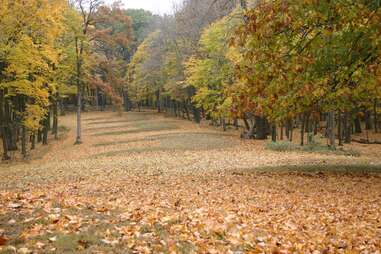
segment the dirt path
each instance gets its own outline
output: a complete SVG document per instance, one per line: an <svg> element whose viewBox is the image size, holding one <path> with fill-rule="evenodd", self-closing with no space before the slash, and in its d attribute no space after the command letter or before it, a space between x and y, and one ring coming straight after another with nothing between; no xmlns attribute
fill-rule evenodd
<svg viewBox="0 0 381 254"><path fill-rule="evenodd" d="M289 165L318 165L322 169L329 169L336 164L340 168L350 164L379 164L376 152L356 158L343 156L305 153L278 153L264 150L260 141L240 141L235 133L223 133L218 130L171 118L167 118L151 113L130 113L119 116L115 113L85 113L83 124L84 145L74 146L75 134L74 116L63 117L62 124L71 128L66 139L52 145L52 149L41 159L25 164L0 166L0 252L13 250L60 253L109 253L173 253L314 253L350 253L373 253L381 248L381 177L374 173L301 173L284 171L276 172L253 170L262 167Z"/></svg>

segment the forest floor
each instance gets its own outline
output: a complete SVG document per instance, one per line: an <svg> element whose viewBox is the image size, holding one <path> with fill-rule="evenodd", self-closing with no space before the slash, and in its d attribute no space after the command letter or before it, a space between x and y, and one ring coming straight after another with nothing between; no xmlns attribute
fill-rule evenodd
<svg viewBox="0 0 381 254"><path fill-rule="evenodd" d="M74 146L75 134L75 118L73 114L61 118L61 124L69 128L65 138L51 144L41 157L30 161L11 164L0 164L0 253L225 253L380 253L381 247L381 145L355 145L362 154L358 157L324 153L290 152L277 152L266 150L262 141L241 141L235 131L223 132L214 128L146 112L117 114L109 112L83 114L83 144Z"/></svg>

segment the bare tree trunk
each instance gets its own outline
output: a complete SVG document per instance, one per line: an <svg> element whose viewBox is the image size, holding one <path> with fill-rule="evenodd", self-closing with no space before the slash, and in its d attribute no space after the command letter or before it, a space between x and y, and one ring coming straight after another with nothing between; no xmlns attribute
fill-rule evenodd
<svg viewBox="0 0 381 254"><path fill-rule="evenodd" d="M76 63L77 71L76 75L77 75L76 79L77 85L77 132L75 144L77 144L77 145L82 143L81 136L81 120L82 100L82 93L81 78L82 58L83 49L83 45L82 41L80 46L78 43L79 38L78 40L77 36L75 39L76 49L76 58L77 56ZM86 29L84 33L85 35L86 33Z"/></svg>

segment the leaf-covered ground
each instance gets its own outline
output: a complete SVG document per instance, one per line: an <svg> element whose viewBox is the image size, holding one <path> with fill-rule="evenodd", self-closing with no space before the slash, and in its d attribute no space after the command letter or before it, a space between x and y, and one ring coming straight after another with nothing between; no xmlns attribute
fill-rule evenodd
<svg viewBox="0 0 381 254"><path fill-rule="evenodd" d="M360 157L295 152L279 153L265 150L261 141L241 141L233 131L225 133L210 127L197 125L184 121L148 113L130 113L119 116L114 113L89 113L84 115L84 145L73 146L74 137L75 117L71 115L63 118L63 124L71 129L65 139L52 144L48 153L41 159L34 160L28 163L4 164L0 166L0 252L9 253L240 253L381 253L381 179L378 146L361 147L362 151L372 150L369 154L363 152Z"/></svg>

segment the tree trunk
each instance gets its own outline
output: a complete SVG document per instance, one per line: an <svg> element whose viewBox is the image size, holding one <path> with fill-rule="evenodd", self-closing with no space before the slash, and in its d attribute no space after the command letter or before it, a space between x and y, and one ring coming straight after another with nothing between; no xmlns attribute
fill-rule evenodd
<svg viewBox="0 0 381 254"><path fill-rule="evenodd" d="M52 134L54 134L54 138L57 139L58 139L58 106L57 101L56 99L53 103L53 123Z"/></svg>
<svg viewBox="0 0 381 254"><path fill-rule="evenodd" d="M276 124L273 124L271 130L272 128L272 133L271 131L272 135L271 135L272 137L272 142L276 142L277 140L277 129Z"/></svg>
<svg viewBox="0 0 381 254"><path fill-rule="evenodd" d="M27 156L26 137L27 139L27 131L25 127L26 126L22 126L21 142L22 151L21 151L24 158L28 157Z"/></svg>
<svg viewBox="0 0 381 254"><path fill-rule="evenodd" d="M342 120L341 113L339 110L338 115L338 134L339 146L343 146L342 131Z"/></svg>
<svg viewBox="0 0 381 254"><path fill-rule="evenodd" d="M95 97L94 95L95 99L95 105L97 112L99 109L99 89L97 86L95 89Z"/></svg>
<svg viewBox="0 0 381 254"><path fill-rule="evenodd" d="M221 120L221 124L223 128L224 133L227 129L226 122L226 121L224 117L222 117Z"/></svg>
<svg viewBox="0 0 381 254"><path fill-rule="evenodd" d="M42 142L42 131L39 129L37 133L37 141L38 143Z"/></svg>
<svg viewBox="0 0 381 254"><path fill-rule="evenodd" d="M328 113L329 115L328 120L329 118L329 144L331 148L332 149L336 149L335 138L335 115L334 111L332 111Z"/></svg>
<svg viewBox="0 0 381 254"><path fill-rule="evenodd" d="M77 132L75 144L80 144L82 143L81 136L81 120L82 100L82 89L81 82L82 62L83 46L83 42L81 42L79 46L78 42L79 38L78 40L77 36L75 40L76 48L76 58L77 56L76 63L76 68L77 74L76 72L77 94ZM86 30L85 29L84 34L86 34Z"/></svg>
<svg viewBox="0 0 381 254"><path fill-rule="evenodd" d="M186 116L187 119L190 120L191 120L189 112L188 107L186 102L183 103L185 104L183 104Z"/></svg>
<svg viewBox="0 0 381 254"><path fill-rule="evenodd" d="M79 91L77 95L77 128L76 132L77 136L76 135L76 140L75 144L80 144L82 143L81 136L81 107L82 101L81 96L81 92Z"/></svg>
<svg viewBox="0 0 381 254"><path fill-rule="evenodd" d="M349 144L351 141L351 127L350 114L347 112L344 113L343 125L344 143Z"/></svg>
<svg viewBox="0 0 381 254"><path fill-rule="evenodd" d="M3 160L9 160L10 158L8 154L8 150L7 133L6 129L7 121L7 117L5 116L4 107L5 101L4 94L4 90L2 89L0 89L0 135L2 139L3 147Z"/></svg>
<svg viewBox="0 0 381 254"><path fill-rule="evenodd" d="M256 116L255 117L256 135L256 139L260 140L264 140L267 139L267 126L266 119L264 117Z"/></svg>
<svg viewBox="0 0 381 254"><path fill-rule="evenodd" d="M48 143L48 132L49 130L50 114L48 113L43 122L43 128L42 143L43 145L47 145Z"/></svg>
<svg viewBox="0 0 381 254"><path fill-rule="evenodd" d="M304 137L306 117L305 114L303 114L302 119L300 131L301 138L300 145L303 146L304 146Z"/></svg>
<svg viewBox="0 0 381 254"><path fill-rule="evenodd" d="M201 121L201 116L200 111L196 106L192 104L192 108L194 119L194 120L196 123L200 123Z"/></svg>
<svg viewBox="0 0 381 254"><path fill-rule="evenodd" d="M36 136L35 132L33 132L31 138L31 150L34 150L35 148L36 140Z"/></svg>
<svg viewBox="0 0 381 254"><path fill-rule="evenodd" d="M161 113L161 109L160 96L160 90L157 90L156 93L156 101L157 109L158 113Z"/></svg>
<svg viewBox="0 0 381 254"><path fill-rule="evenodd" d="M371 111L370 113L367 109L367 112L366 110L364 115L365 121L365 128L366 130L370 130L374 127L372 127L371 115Z"/></svg>
<svg viewBox="0 0 381 254"><path fill-rule="evenodd" d="M374 101L373 113L374 115L374 129L375 133L378 133L378 113L377 109L378 103L376 98Z"/></svg>
<svg viewBox="0 0 381 254"><path fill-rule="evenodd" d="M355 133L359 134L362 133L361 124L361 122L359 116L356 116L355 120L354 121Z"/></svg>

